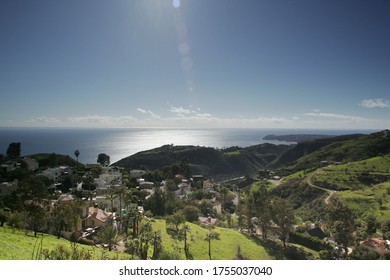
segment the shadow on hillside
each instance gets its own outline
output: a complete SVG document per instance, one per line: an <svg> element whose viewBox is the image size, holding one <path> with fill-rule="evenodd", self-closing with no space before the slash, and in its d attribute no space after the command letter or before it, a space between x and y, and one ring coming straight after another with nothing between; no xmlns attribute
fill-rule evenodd
<svg viewBox="0 0 390 280"><path fill-rule="evenodd" d="M265 240L258 237L258 236L253 235L249 237L261 246L265 248L266 252L271 256L278 260L305 260L314 259L314 257L303 250L303 249L288 245L288 243L286 248L283 248L282 242L278 240L267 239Z"/></svg>
<svg viewBox="0 0 390 280"><path fill-rule="evenodd" d="M262 246L270 256L278 260L282 259L286 259L285 254L284 256L283 248L280 242L274 240L268 239L262 239L255 235L252 235L247 237L254 241L259 245Z"/></svg>

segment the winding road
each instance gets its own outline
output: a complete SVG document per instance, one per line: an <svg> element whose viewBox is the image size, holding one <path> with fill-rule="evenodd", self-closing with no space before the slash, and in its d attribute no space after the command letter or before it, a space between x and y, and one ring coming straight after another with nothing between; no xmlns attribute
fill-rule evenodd
<svg viewBox="0 0 390 280"><path fill-rule="evenodd" d="M317 174L321 172L323 172L323 168L320 168L316 170L308 175L306 179L305 179L307 183L310 187L316 188L324 191L328 193L329 194L324 200L325 204L328 205L332 196L336 194L336 191L334 191L318 186L313 183L313 177Z"/></svg>

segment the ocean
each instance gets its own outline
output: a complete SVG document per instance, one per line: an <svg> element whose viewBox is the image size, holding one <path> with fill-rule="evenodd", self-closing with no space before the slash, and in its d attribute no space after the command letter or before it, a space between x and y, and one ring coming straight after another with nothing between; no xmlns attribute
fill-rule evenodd
<svg viewBox="0 0 390 280"><path fill-rule="evenodd" d="M99 153L104 153L110 156L111 163L141 151L159 147L166 144L183 145L195 145L218 148L222 148L234 146L245 147L263 143L284 144L292 144L291 142L287 142L272 140L264 140L263 137L269 134L279 135L292 134L315 134L338 135L357 133L370 133L375 131L363 130L326 130L292 129L185 129L168 128L170 129L142 128L110 129L73 128L0 128L0 154L5 154L9 144L13 142L21 142L22 156L26 156L37 153L54 153L68 155L75 158L74 153L75 149L80 150L79 161L83 163L96 163L97 157Z"/></svg>

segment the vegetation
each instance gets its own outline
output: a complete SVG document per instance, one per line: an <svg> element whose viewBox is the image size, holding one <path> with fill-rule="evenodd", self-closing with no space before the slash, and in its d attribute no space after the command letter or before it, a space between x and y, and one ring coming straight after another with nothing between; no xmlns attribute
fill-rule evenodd
<svg viewBox="0 0 390 280"><path fill-rule="evenodd" d="M33 232L9 227L5 226L6 227L0 227L0 233L1 237L0 242L0 259L7 260L21 260L44 259L71 259L72 251L75 255L77 252L79 256L83 255L87 259L99 260L104 259L127 259L130 257L126 254L115 252L109 252L103 248L94 247L80 244L73 243L65 239L59 239L52 235L39 233L37 237L34 236ZM53 256L55 251L62 251L62 256L58 252L57 258ZM77 260L81 258L73 258Z"/></svg>
<svg viewBox="0 0 390 280"><path fill-rule="evenodd" d="M6 156L0 155L0 162L13 162L13 168L0 168L0 179L7 186L16 179L13 191L0 198L0 229L3 237L0 243L0 259L206 259L330 259L389 258L389 253L361 244L368 238L379 237L385 239L390 239L390 175L389 134L387 130L369 135L351 135L311 140L290 146L265 144L245 148L237 147L218 149L195 146L177 146L169 145L136 154L119 162L125 169L109 166L109 156L102 153L98 155L98 164L90 168L78 163L79 151L74 152L75 160L67 156L52 154L30 155L40 163L40 169L36 171L28 170L26 162L20 158L21 143L10 143ZM81 226L81 219L90 206L108 210L107 221L102 225L83 233L75 230ZM120 172L122 180L112 184L103 196L106 202L92 203L98 192L94 181L103 171L105 177L111 172ZM67 164L70 171L53 180L40 174L43 169ZM142 179L153 183L155 187L145 190L136 178L132 178L128 168L143 168ZM320 226L334 245L307 235L313 226ZM70 241L62 239L64 232L74 233L67 237ZM15 250L30 252L26 255L20 255ZM20 246L13 243L15 239L20 239ZM25 243L23 235L30 241ZM68 195L60 196L61 192Z"/></svg>

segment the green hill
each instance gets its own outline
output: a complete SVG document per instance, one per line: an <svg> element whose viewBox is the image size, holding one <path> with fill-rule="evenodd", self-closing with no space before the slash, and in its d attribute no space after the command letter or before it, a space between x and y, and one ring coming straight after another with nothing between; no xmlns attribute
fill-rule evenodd
<svg viewBox="0 0 390 280"><path fill-rule="evenodd" d="M128 259L131 257L126 254L119 254L115 252L109 252L105 249L79 244L75 244L76 247L72 247L71 242L65 239L58 239L55 236L46 234L40 234L35 238L33 232L3 226L5 227L0 227L0 260L40 260L44 259L44 251L65 251L76 252L90 256L90 259L98 260L105 259ZM63 247L66 250L62 250Z"/></svg>
<svg viewBox="0 0 390 280"><path fill-rule="evenodd" d="M235 230L225 228L215 227L214 231L220 234L220 240L212 240L211 247L212 259L219 260L233 260L238 258L237 253L240 252L241 256L246 259L259 260L269 260L275 258L268 254L266 249L251 239ZM208 244L204 239L209 230L195 224L189 223L185 223L191 227L189 234L189 251L194 260L208 260ZM184 248L183 241L176 240L167 232L165 220L153 220L153 229L161 232L164 249L170 252L179 254L180 259L185 259Z"/></svg>
<svg viewBox="0 0 390 280"><path fill-rule="evenodd" d="M366 159L381 155L385 155L390 153L390 134L388 130L367 135L361 134L353 134L313 140L299 143L295 145L285 145L261 144L243 148L239 147L231 147L224 149L217 149L209 147L193 146L183 146L165 145L161 147L141 152L125 158L113 164L122 167L129 169L137 169L143 167L150 170L161 169L167 166L180 163L183 158L187 159L191 168L193 174L214 175L223 175L238 176L254 174L260 169L269 168L273 169L284 168L287 173L293 173L300 170L316 167L323 161L341 162L344 163Z"/></svg>
<svg viewBox="0 0 390 280"><path fill-rule="evenodd" d="M255 173L260 169L265 167L289 148L287 145L282 145L262 144L246 148L232 147L225 149L217 149L208 147L192 146L181 146L165 145L161 147L141 152L123 159L113 164L114 165L130 169L136 169L142 167L149 169L160 169L173 164L178 164L183 158L187 158L193 174L214 175L222 175L226 174L233 175L243 175Z"/></svg>
<svg viewBox="0 0 390 280"><path fill-rule="evenodd" d="M355 134L322 139L300 143L291 149L285 152L278 160L273 163L272 167L285 167L292 172L320 166L319 165L322 161L337 162L345 163L357 161L381 155L386 155L390 153L390 132L387 130L366 135Z"/></svg>

